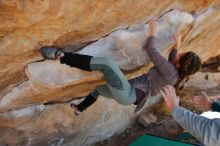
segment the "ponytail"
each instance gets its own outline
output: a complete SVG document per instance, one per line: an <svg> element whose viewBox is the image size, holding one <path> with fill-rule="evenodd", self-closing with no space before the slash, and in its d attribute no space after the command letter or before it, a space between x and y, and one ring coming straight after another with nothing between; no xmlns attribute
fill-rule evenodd
<svg viewBox="0 0 220 146"><path fill-rule="evenodd" d="M181 89L179 90L183 89L185 84L188 80L190 75L194 74L195 73L201 68L201 63L202 65L200 57L195 53L193 52L188 52L182 56L181 57L179 61L180 67L178 70L179 74L179 79L175 85L173 86L177 89Z"/></svg>

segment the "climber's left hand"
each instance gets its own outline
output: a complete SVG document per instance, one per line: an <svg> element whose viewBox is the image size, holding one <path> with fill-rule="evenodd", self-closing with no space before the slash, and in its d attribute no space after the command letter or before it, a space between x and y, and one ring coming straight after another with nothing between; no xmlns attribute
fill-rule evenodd
<svg viewBox="0 0 220 146"><path fill-rule="evenodd" d="M176 43L175 46L175 48L178 48L176 49L180 48L181 42L182 37L181 34L177 33L173 35L173 37Z"/></svg>

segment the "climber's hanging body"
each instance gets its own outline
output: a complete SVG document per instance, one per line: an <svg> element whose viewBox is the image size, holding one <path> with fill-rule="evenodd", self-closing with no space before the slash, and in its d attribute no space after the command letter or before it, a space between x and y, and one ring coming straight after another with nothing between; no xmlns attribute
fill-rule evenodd
<svg viewBox="0 0 220 146"><path fill-rule="evenodd" d="M160 89L167 85L174 85L178 82L179 76L178 70L174 62L178 58L177 53L177 49L173 49L170 54L169 58L172 62L166 59L157 51L156 46L157 42L156 33L156 24L153 20L150 24L151 31L145 48L148 54L154 65L149 72L144 75L128 81L115 62L111 58L107 57L94 57L86 55L77 54L69 53L63 53L59 49L52 47L45 47L41 48L41 52L44 57L48 59L60 59L61 64L66 64L72 67L76 67L83 70L90 71L101 71L104 75L105 81L106 79L106 84L104 85L97 86L94 91L87 96L79 105L71 105L75 110L75 114L78 114L87 108L94 103L99 95L106 97L115 99L119 104L126 105L137 104L135 111L136 112L142 108L148 96L154 96L158 93Z"/></svg>

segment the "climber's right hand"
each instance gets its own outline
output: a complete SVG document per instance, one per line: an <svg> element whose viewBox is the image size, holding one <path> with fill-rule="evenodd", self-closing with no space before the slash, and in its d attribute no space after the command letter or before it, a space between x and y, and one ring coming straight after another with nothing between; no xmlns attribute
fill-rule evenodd
<svg viewBox="0 0 220 146"><path fill-rule="evenodd" d="M148 35L152 36L156 36L157 34L157 22L154 20L150 20L149 24L150 30L150 34Z"/></svg>

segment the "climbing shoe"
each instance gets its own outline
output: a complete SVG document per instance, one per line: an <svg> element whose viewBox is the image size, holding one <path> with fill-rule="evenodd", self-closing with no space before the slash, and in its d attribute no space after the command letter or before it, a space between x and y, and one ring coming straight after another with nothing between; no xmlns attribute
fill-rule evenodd
<svg viewBox="0 0 220 146"><path fill-rule="evenodd" d="M82 112L80 110L79 112L77 105L73 103L70 104L71 108L75 109L74 110L74 115L76 116L80 116L78 115Z"/></svg>
<svg viewBox="0 0 220 146"><path fill-rule="evenodd" d="M40 51L42 55L45 59L54 60L56 60L61 54L62 53L60 49L59 48L51 47L45 46L47 47L42 47L40 50Z"/></svg>

